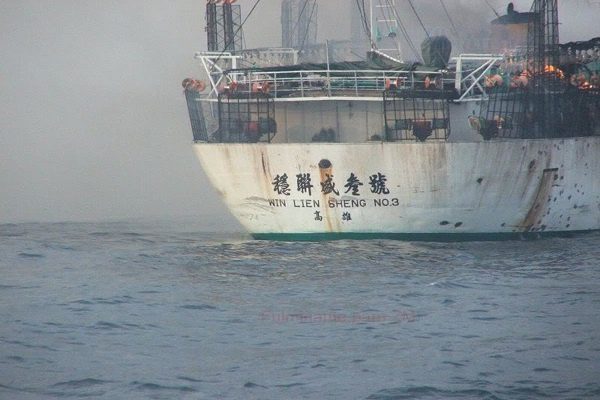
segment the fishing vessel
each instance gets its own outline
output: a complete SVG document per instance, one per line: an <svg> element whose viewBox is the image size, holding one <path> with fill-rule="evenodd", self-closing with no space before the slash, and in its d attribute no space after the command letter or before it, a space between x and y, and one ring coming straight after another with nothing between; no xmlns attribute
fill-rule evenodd
<svg viewBox="0 0 600 400"><path fill-rule="evenodd" d="M282 48L243 49L241 4L231 0L209 0L206 5L208 50L195 55L205 71L202 79L186 78L183 83L194 138L193 149L212 185L235 217L257 239L308 240L347 238L386 238L440 240L479 240L600 230L600 84L597 67L600 56L600 39L563 45L559 44L558 0L535 0L529 12L519 14L510 3L506 14L493 21L491 51L483 54L457 54L451 57L452 43L444 36L426 35L419 61L405 62L401 47L389 43L408 34L393 1L356 2L355 23L366 37L365 59L340 61L342 56L356 54L357 40L316 43L316 0L282 0Z"/></svg>

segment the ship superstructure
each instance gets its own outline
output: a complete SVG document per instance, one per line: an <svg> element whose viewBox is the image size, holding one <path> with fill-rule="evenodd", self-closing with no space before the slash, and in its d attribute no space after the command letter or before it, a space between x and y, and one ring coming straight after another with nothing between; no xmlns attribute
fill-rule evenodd
<svg viewBox="0 0 600 400"><path fill-rule="evenodd" d="M497 19L495 28L510 32L509 41L521 40L516 47L493 54L461 54L450 58L452 45L446 37L428 35L422 46L422 62L402 62L402 48L389 43L405 31L392 1L374 2L360 2L358 14L371 49L363 60L339 61L342 55L353 52L351 42L313 43L311 23L301 16L316 15L316 1L285 0L282 13L283 41L290 47L241 50L232 46L241 33L242 24L221 24L217 21L235 21L232 0L207 4L207 33L226 31L229 39L208 40L220 44L219 49L195 54L206 71L205 81L186 79L183 84L192 123L195 150L208 177L233 214L256 238L413 237L452 239L595 230L600 228L600 83L597 70L589 70L600 50L592 47L586 64L573 57L575 45L560 47L558 39L558 1L535 0L530 12L519 15L510 6L506 17ZM384 21L386 25L386 51L376 48ZM296 15L298 23L293 26L289 14ZM313 60L320 53L322 62Z"/></svg>

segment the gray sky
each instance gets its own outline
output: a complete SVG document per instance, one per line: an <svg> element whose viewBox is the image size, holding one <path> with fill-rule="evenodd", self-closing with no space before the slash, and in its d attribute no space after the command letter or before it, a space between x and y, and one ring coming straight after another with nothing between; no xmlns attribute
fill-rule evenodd
<svg viewBox="0 0 600 400"><path fill-rule="evenodd" d="M0 0L0 206L0 222L51 221L89 221L132 218L211 215L213 220L236 226L208 182L191 150L191 130L180 83L183 78L199 76L199 68L192 57L193 52L205 48L204 0ZM562 41L600 36L600 0L562 0ZM255 25L244 28L248 46L278 45L280 41L279 0L263 0L256 13ZM319 0L319 38L341 39L349 34L348 12L341 5L354 5L354 0L327 1ZM445 0L459 25L466 25L471 20L487 23L494 15L482 1ZM437 0L419 0L414 3L423 9L423 20L431 27L442 23L431 9ZM527 11L531 1L515 1L518 10ZM255 1L239 0L246 13ZM500 13L505 9L505 2L491 0ZM467 4L479 7L475 12L460 12Z"/></svg>

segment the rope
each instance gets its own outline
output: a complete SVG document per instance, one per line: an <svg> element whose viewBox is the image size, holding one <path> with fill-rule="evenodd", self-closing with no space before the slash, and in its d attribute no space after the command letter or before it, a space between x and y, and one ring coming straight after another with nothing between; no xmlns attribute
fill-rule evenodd
<svg viewBox="0 0 600 400"><path fill-rule="evenodd" d="M447 17L450 22L453 29L454 33L456 37L459 37L459 34L457 29L449 13L443 0L440 0L440 2Z"/></svg>
<svg viewBox="0 0 600 400"><path fill-rule="evenodd" d="M298 16L298 18L293 27L291 31L293 35L297 28L308 3L308 0L305 0L303 4L302 8ZM309 27L307 27L307 32L309 29ZM310 25L310 22L309 23Z"/></svg>
<svg viewBox="0 0 600 400"><path fill-rule="evenodd" d="M317 4L316 0L315 2L314 0L310 15L309 16L309 25L306 30L305 33L305 34L301 43L300 52L303 52L304 50L305 43L309 33L310 29L310 22L312 21L313 17Z"/></svg>
<svg viewBox="0 0 600 400"><path fill-rule="evenodd" d="M357 7L361 17L362 23L364 29L368 39L371 45L371 48L376 48L376 45L372 38L370 30L369 23L367 20L366 15L364 0L355 0L356 2Z"/></svg>
<svg viewBox="0 0 600 400"><path fill-rule="evenodd" d="M392 9L394 13L396 20L397 20L402 33L410 48L416 57L417 60L420 60L421 58L420 54L413 42L408 32L408 31L402 21L398 12L398 11L395 6Z"/></svg>
<svg viewBox="0 0 600 400"><path fill-rule="evenodd" d="M496 15L499 19L500 15L495 9L489 2L488 0L484 0L487 5L488 5L490 9L491 8L495 15Z"/></svg>
<svg viewBox="0 0 600 400"><path fill-rule="evenodd" d="M419 23L423 29L426 34L427 37L430 38L430 35L422 21L412 2L412 0L408 0L408 2L414 13Z"/></svg>

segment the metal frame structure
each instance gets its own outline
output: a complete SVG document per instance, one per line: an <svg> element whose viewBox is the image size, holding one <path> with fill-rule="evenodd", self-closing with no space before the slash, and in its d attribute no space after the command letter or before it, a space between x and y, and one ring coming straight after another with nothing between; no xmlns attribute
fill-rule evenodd
<svg viewBox="0 0 600 400"><path fill-rule="evenodd" d="M234 51L242 49L241 16L241 7L238 5L232 5L230 1L225 1L221 4L217 4L216 0L208 0L206 7L206 21L207 43L209 51Z"/></svg>
<svg viewBox="0 0 600 400"><path fill-rule="evenodd" d="M447 71L410 71L386 70L337 70L331 69L307 70L265 71L259 69L238 69L238 64L244 57L243 53L196 52L195 58L200 60L211 86L207 99L215 101L223 85L235 81L242 90L250 91L253 83L269 82L270 93L277 101L296 100L304 101L323 97L334 98L364 98L369 97L381 101L381 91L385 90L388 81L399 82L398 89L413 89L423 87L427 77L433 78L442 77L444 86L453 85L457 96L454 102L480 101L488 98L488 89L484 86L485 79L492 68L497 67L504 57L496 55L482 55L466 54L452 59L457 67L453 77L448 77L451 73ZM264 49L270 54L282 53L286 55L295 54L293 49Z"/></svg>
<svg viewBox="0 0 600 400"><path fill-rule="evenodd" d="M488 98L488 91L485 87L484 82L485 78L494 67L504 60L504 56L487 54L483 55L473 54L463 54L452 59L456 66L455 78L454 82L455 90L461 95L455 102L470 101L478 101Z"/></svg>

